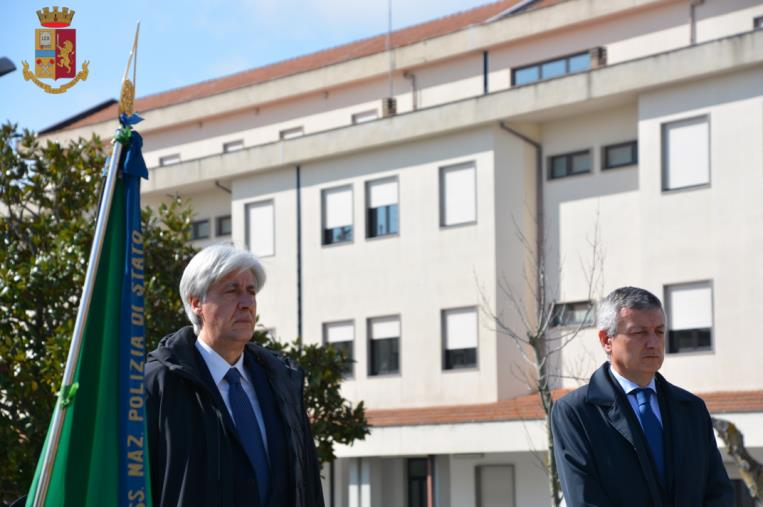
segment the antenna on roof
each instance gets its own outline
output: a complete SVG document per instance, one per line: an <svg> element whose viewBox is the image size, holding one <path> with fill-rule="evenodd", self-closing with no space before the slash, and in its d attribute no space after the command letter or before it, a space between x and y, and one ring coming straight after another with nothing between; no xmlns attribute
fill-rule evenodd
<svg viewBox="0 0 763 507"><path fill-rule="evenodd" d="M389 97L394 99L394 78L395 62L394 55L392 51L391 35L392 31L392 0L388 0L388 27L385 46L389 56L389 72L388 76L389 88Z"/></svg>

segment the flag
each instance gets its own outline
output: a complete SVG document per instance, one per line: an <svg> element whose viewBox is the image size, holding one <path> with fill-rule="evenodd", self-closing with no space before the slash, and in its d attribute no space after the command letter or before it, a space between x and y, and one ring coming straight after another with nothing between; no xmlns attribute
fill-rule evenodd
<svg viewBox="0 0 763 507"><path fill-rule="evenodd" d="M140 117L121 115L122 127L117 136L123 145L117 167L118 175L108 216L105 237L98 260L98 267L73 383L63 388L57 401L57 409L63 413L63 421L44 503L45 507L70 506L86 507L115 506L145 507L151 505L143 375L145 352L144 315L144 255L140 216L140 180L149 175L141 153L142 138L130 128ZM32 506L43 467L43 461L53 433L51 424L25 505Z"/></svg>

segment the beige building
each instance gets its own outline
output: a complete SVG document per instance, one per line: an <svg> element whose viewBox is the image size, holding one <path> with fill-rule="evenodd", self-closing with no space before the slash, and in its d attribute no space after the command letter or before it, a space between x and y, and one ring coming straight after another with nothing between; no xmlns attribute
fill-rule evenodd
<svg viewBox="0 0 763 507"><path fill-rule="evenodd" d="M532 287L524 281L522 267L532 263L539 234L545 238L544 258L550 297L568 308L557 329L578 325L589 297L585 266L595 240L603 253L596 296L625 284L643 286L664 298L670 324L664 373L669 380L704 397L711 411L738 424L753 455L763 460L763 343L755 335L763 301L758 292L763 279L763 44L763 4L760 0L505 0L393 33L389 51L382 36L137 100L150 179L143 187L144 203L157 204L176 192L191 199L197 216L192 229L199 245L228 240L260 255L272 281L259 298L261 321L281 338L333 343L353 355L343 387L346 398L366 403L373 428L366 440L337 450L340 458L326 473L326 504L344 507L475 507L548 505L547 485L535 455L546 447L540 408L522 380L522 359L514 344L487 315L493 310L515 328L522 327L502 283L532 311ZM557 388L574 388L604 360L593 327L586 326L558 360ZM96 132L107 138L114 131L115 106L90 111L43 132L48 138L64 140ZM724 454L731 478L739 479L738 467ZM740 507L748 505L741 482L736 480Z"/></svg>

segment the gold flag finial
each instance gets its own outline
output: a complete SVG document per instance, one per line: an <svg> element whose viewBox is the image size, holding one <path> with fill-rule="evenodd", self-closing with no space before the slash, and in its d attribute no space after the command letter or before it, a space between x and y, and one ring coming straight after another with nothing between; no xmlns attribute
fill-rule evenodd
<svg viewBox="0 0 763 507"><path fill-rule="evenodd" d="M138 22L136 29L133 45L129 56L128 61L123 78L120 95L119 106L119 113L129 116L134 113L135 87L136 80L137 58L137 51L140 22ZM133 67L133 77L132 81L128 79L128 75L131 63Z"/></svg>

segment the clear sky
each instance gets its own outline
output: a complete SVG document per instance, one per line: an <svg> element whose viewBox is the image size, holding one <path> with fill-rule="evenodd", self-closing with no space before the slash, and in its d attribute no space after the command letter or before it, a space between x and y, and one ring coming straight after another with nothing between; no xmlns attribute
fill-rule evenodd
<svg viewBox="0 0 763 507"><path fill-rule="evenodd" d="M97 0L54 0L49 3L25 0L0 0L0 57L8 57L15 63L17 70L0 78L0 124L10 120L22 127L38 131L117 95L138 20L141 24L138 59L137 96L143 96L253 68L386 32L388 20L388 0ZM89 60L89 77L64 93L55 95L46 93L29 81L24 81L21 60L27 60L34 72L34 30L41 27L35 11L58 4L76 11L71 27L77 30L77 70L81 70L82 60ZM392 27L398 29L484 4L491 0L390 0L392 4ZM44 80L55 88L70 79Z"/></svg>

